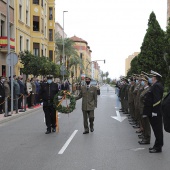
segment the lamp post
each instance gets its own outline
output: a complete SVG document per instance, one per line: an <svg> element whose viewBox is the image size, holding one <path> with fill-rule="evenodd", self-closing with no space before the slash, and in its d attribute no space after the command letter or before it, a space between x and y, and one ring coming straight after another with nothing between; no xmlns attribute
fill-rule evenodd
<svg viewBox="0 0 170 170"><path fill-rule="evenodd" d="M64 68L65 58L64 45L64 13L69 11L63 11L63 64L62 64ZM62 69L64 70L63 73L63 82L64 80L64 71L66 70Z"/></svg>

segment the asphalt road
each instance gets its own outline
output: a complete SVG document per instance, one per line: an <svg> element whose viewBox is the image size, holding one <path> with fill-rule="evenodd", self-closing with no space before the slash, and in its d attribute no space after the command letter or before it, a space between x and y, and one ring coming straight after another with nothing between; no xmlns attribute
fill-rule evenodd
<svg viewBox="0 0 170 170"><path fill-rule="evenodd" d="M59 121L60 129L59 133L52 133L48 135L45 134L46 127L44 123L44 115L41 109L33 112L29 114L2 124L0 124L0 170L170 170L170 134L164 132L165 142L162 153L152 154L148 153L148 148L153 145L154 139L153 134L152 137L151 145L139 145L137 135L134 130L128 122L127 118L121 118L125 116L118 112L120 104L113 88L105 85L106 86L101 87L101 94L98 98L98 107L95 111L95 132L83 135L83 120L81 108L81 100L77 101L76 110L72 113L68 115L62 114L59 115Z"/></svg>

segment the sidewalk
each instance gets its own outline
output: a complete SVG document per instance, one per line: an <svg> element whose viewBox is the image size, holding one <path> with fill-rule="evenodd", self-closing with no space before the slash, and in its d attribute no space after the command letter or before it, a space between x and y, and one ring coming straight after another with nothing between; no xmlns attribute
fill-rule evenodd
<svg viewBox="0 0 170 170"><path fill-rule="evenodd" d="M17 118L25 115L40 109L41 108L43 107L41 105L37 105L36 107L35 105L33 109L29 109L27 108L25 112L18 112L17 115L15 111L14 110L12 116L4 117L4 114L0 114L0 124L4 123Z"/></svg>

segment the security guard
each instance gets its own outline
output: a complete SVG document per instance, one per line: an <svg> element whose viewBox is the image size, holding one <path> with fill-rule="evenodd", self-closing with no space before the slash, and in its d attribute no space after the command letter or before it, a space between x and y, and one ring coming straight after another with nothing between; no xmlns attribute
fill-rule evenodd
<svg viewBox="0 0 170 170"><path fill-rule="evenodd" d="M97 88L93 86L90 86L90 81L92 80L88 77L85 78L86 84L86 86L82 86L80 93L76 98L77 101L78 99L82 98L82 107L84 123L84 130L83 134L85 134L89 133L88 121L88 117L89 117L90 127L90 131L93 132L94 130L93 124L94 120L94 109L97 108Z"/></svg>
<svg viewBox="0 0 170 170"><path fill-rule="evenodd" d="M155 142L154 146L151 148L149 148L149 152L151 153L155 153L162 152L163 140L163 129L161 109L161 102L163 95L163 86L161 82L160 83L161 79L162 76L158 73L154 71L151 70L152 81L152 85L149 90L144 101L144 108L143 113L147 115L152 128L156 139Z"/></svg>
<svg viewBox="0 0 170 170"><path fill-rule="evenodd" d="M53 82L53 77L52 75L48 75L47 78L47 83L43 83L39 92L40 101L41 99L43 102L43 110L45 114L45 117L47 129L46 134L47 134L51 133L51 129L52 127L52 132L55 132L56 130L56 113L55 109L53 105L53 102L54 96L58 93L59 89L58 91L58 86L57 84Z"/></svg>

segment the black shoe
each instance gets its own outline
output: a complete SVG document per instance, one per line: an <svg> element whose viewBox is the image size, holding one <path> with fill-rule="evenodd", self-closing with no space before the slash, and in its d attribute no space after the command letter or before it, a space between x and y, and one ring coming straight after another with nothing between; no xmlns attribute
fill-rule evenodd
<svg viewBox="0 0 170 170"><path fill-rule="evenodd" d="M153 147L151 147L150 146L149 151L154 149L154 145Z"/></svg>
<svg viewBox="0 0 170 170"><path fill-rule="evenodd" d="M154 148L151 150L148 151L151 153L158 153L162 152L162 148Z"/></svg>
<svg viewBox="0 0 170 170"><path fill-rule="evenodd" d="M90 131L93 132L94 130L94 128L91 128Z"/></svg>
<svg viewBox="0 0 170 170"><path fill-rule="evenodd" d="M84 131L83 134L88 134L90 132L88 131Z"/></svg>
<svg viewBox="0 0 170 170"><path fill-rule="evenodd" d="M48 130L44 133L46 134L50 134L52 132Z"/></svg>
<svg viewBox="0 0 170 170"><path fill-rule="evenodd" d="M150 142L143 140L142 141L138 141L139 144L142 145L150 144Z"/></svg>
<svg viewBox="0 0 170 170"><path fill-rule="evenodd" d="M133 128L137 129L140 128L138 125L134 125Z"/></svg>
<svg viewBox="0 0 170 170"><path fill-rule="evenodd" d="M52 132L56 132L56 128L52 128Z"/></svg>

